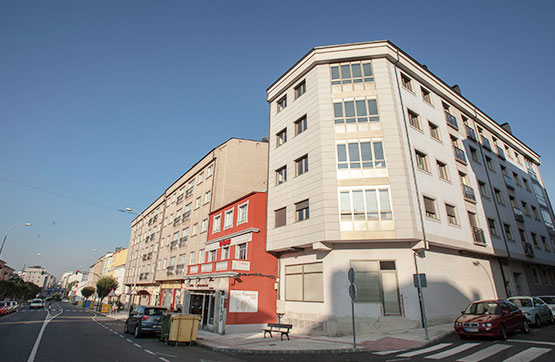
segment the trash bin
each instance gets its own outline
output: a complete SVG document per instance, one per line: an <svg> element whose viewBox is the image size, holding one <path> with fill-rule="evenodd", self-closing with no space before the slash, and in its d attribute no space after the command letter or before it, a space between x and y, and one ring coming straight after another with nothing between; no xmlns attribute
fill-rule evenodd
<svg viewBox="0 0 555 362"><path fill-rule="evenodd" d="M111 305L107 304L102 304L101 307L101 313L110 313L111 309Z"/></svg>
<svg viewBox="0 0 555 362"><path fill-rule="evenodd" d="M164 313L162 317L162 326L160 336L160 341L164 342L168 340L169 335L171 318L171 314L169 313Z"/></svg>
<svg viewBox="0 0 555 362"><path fill-rule="evenodd" d="M199 315L183 314L172 314L171 317L169 329L168 343L183 343L187 342L191 344L196 341L198 328L200 317Z"/></svg>

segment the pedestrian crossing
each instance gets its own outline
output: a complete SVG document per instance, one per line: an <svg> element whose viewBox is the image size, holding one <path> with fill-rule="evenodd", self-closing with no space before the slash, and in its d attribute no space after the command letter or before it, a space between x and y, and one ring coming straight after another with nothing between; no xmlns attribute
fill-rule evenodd
<svg viewBox="0 0 555 362"><path fill-rule="evenodd" d="M62 311L67 312L92 312L86 309L65 309ZM46 309L21 309L20 312L24 313L26 312L30 312L43 311ZM52 308L51 312L57 312L61 310L54 308Z"/></svg>
<svg viewBox="0 0 555 362"><path fill-rule="evenodd" d="M398 361L414 359L439 360L445 360L461 362L477 362L494 360L508 362L527 362L532 361L548 353L553 352L553 348L548 348L545 346L546 342L538 341L518 340L519 344L508 344L509 341L490 343L471 342L459 344L449 343L440 343L423 348L406 352L394 351L385 351L375 352L376 355L387 356L389 361ZM534 344L541 345L541 347L533 346Z"/></svg>

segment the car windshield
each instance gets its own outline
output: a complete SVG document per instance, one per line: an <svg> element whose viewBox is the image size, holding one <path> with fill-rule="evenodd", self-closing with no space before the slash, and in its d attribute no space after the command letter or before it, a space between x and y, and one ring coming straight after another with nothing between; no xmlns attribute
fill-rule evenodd
<svg viewBox="0 0 555 362"><path fill-rule="evenodd" d="M542 297L538 297L546 303L549 304L555 304L555 296L540 296Z"/></svg>
<svg viewBox="0 0 555 362"><path fill-rule="evenodd" d="M35 299L31 302L34 303L42 303L42 300L40 299Z"/></svg>
<svg viewBox="0 0 555 362"><path fill-rule="evenodd" d="M0 302L0 307L2 307L6 305L6 303L4 302Z"/></svg>
<svg viewBox="0 0 555 362"><path fill-rule="evenodd" d="M533 307L533 304L531 299L527 298L512 298L514 299L510 299L510 301L519 307Z"/></svg>
<svg viewBox="0 0 555 362"><path fill-rule="evenodd" d="M464 313L466 315L480 315L495 314L499 314L498 311L498 304L495 302L480 302L478 303L473 303L468 306Z"/></svg>
<svg viewBox="0 0 555 362"><path fill-rule="evenodd" d="M157 308L145 308L144 316L145 315L162 315L166 310L167 309Z"/></svg>

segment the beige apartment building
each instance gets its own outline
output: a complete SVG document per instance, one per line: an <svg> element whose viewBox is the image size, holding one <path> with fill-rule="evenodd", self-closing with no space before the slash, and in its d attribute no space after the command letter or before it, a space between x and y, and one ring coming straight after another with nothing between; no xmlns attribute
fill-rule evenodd
<svg viewBox="0 0 555 362"><path fill-rule="evenodd" d="M157 304L172 308L179 302L184 303L184 280L188 265L203 263L209 220L209 213L227 204L252 191L266 191L268 143L264 141L256 141L236 138L232 138L213 149L166 189L163 194L132 221L125 279L125 284L131 288L131 294L135 296L131 302L135 304ZM206 305L211 311L219 310L221 300L215 298L214 291L207 287L203 290L199 288L192 292L206 296Z"/></svg>
<svg viewBox="0 0 555 362"><path fill-rule="evenodd" d="M539 170L540 156L515 136L507 124L500 125L462 96L458 86L450 86L388 40L363 43L318 47L311 50L267 89L267 99L270 104L270 138L269 142L267 250L280 255L279 302L284 321L291 322L296 330L332 335L352 333L348 269L356 270L357 295L355 299L357 330L362 333L381 329L422 326L422 307L429 323L451 322L470 301L486 298L503 298L511 295L553 293L555 284L555 248L552 210ZM427 283L420 303L414 277L417 272L425 274Z"/></svg>

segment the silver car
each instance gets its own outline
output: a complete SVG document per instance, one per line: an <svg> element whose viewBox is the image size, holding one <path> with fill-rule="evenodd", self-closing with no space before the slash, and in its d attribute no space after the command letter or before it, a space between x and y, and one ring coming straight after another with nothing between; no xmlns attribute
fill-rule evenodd
<svg viewBox="0 0 555 362"><path fill-rule="evenodd" d="M542 296L541 296L536 297L542 300L542 301L546 303L551 310L552 313L555 319L555 296L553 295L544 295Z"/></svg>
<svg viewBox="0 0 555 362"><path fill-rule="evenodd" d="M545 302L540 299L536 297L522 296L516 296L507 299L519 307L523 312L529 322L537 327L541 327L542 323L548 322L553 323L554 319L553 315L550 309Z"/></svg>

